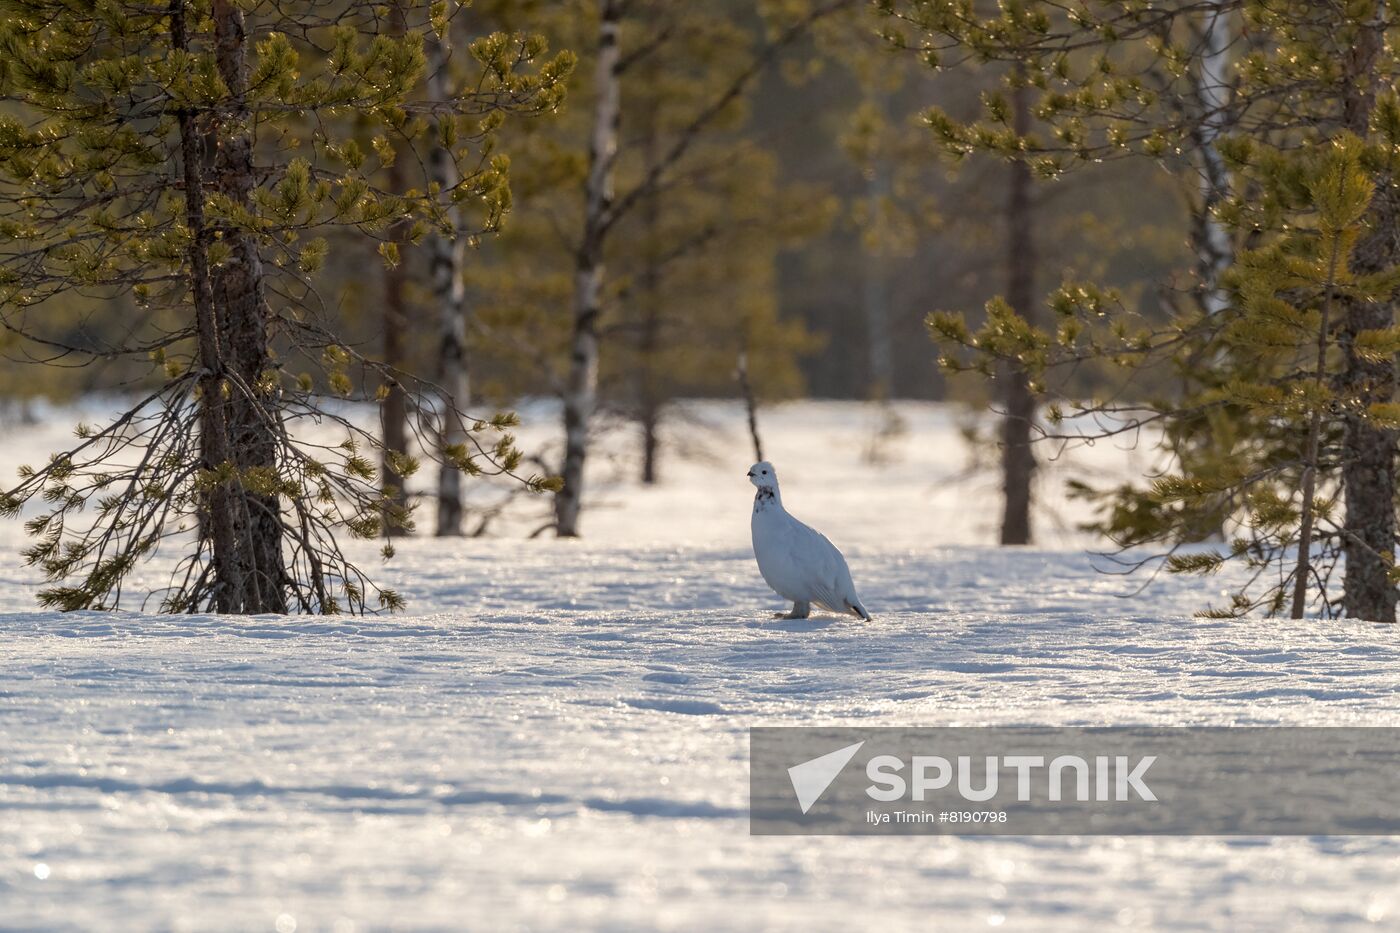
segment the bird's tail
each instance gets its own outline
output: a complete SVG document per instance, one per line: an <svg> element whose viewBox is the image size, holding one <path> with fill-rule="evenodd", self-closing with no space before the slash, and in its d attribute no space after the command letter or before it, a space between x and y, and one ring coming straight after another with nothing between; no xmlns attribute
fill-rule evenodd
<svg viewBox="0 0 1400 933"><path fill-rule="evenodd" d="M855 614L863 620L868 622L872 619L868 612L858 600L850 601L846 601L847 609Z"/></svg>

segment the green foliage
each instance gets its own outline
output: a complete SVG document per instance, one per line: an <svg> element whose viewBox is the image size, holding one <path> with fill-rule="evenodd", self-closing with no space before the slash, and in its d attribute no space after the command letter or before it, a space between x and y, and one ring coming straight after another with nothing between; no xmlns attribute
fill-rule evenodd
<svg viewBox="0 0 1400 933"><path fill-rule="evenodd" d="M1317 490L1314 497L1317 599L1328 613L1339 604L1325 588L1346 539L1340 511L1347 424L1395 425L1400 411L1394 400L1347 393L1358 361L1392 366L1400 345L1395 324L1339 332L1339 308L1389 306L1400 283L1400 267L1371 257L1366 275L1355 272L1355 255L1376 222L1376 200L1394 183L1400 107L1390 86L1397 72L1393 35L1361 78L1347 71L1358 60L1336 52L1371 43L1376 3L1360 2L1323 14L1315 4L1221 1L1210 10L1239 19L1249 40L1232 87L1231 132L1217 146L1234 177L1233 194L1213 215L1245 244L1224 281L1230 306L1214 313L1176 307L1164 323L1126 307L1118 297L1089 286L1064 286L1048 300L1055 324L1031 328L994 300L977 328L959 314L935 314L928 322L946 368L992 376L1000 362L1014 359L1053 392L1057 375L1091 364L1116 368L1121 387L1168 376L1175 388L1156 400L1085 399L1063 394L1050 405L1051 438L1071 443L1118 436L1156 444L1163 453L1163 475L1146 487L1131 483L1104 488L1078 483L1070 491L1099 505L1095 527L1123 547L1166 545L1172 572L1213 572L1227 559L1250 567L1246 585L1215 615L1279 610L1292 586L1287 566L1298 540L1309 424L1318 420ZM1199 5L1087 2L1070 7L1026 0L985 12L969 3L890 0L888 38L896 47L925 50L936 69L969 59L1006 65L1002 88L1030 87L1043 134L1012 133L1002 92L987 93L975 118L958 119L934 107L924 121L939 145L956 157L1034 153L1039 172L1048 178L1119 156L1146 157L1187 173L1201 146L1201 121L1185 118L1202 47ZM1177 546L1229 536L1233 542L1225 554L1176 553ZM1378 89L1367 127L1356 125L1368 102L1358 82Z"/></svg>
<svg viewBox="0 0 1400 933"><path fill-rule="evenodd" d="M559 110L574 60L534 35L493 31L474 40L445 106L423 101L424 32L462 13L457 5L409 2L390 9L355 4L337 12L254 0L230 6L195 0L167 5L17 0L0 4L0 320L9 351L42 360L115 366L143 395L115 420L79 429L78 444L0 497L0 512L30 514L27 559L51 581L40 602L63 609L117 607L130 569L170 541L186 555L159 605L187 612L225 604L230 583L212 569L220 547L245 554L271 541L286 578L255 582L280 592L263 603L316 612L400 607L400 596L377 588L339 551L336 534L372 538L387 524L409 527L412 517L379 489L375 439L335 397L358 398L362 385L395 384L418 423L463 418L477 472L513 472L523 457L511 442L475 436L506 421L443 412L430 385L353 350L314 289L337 241L368 239L392 265L431 228L446 228L450 212L466 211L472 236L498 229L510 207L509 161L497 146L507 117L534 118ZM461 182L450 190L385 178L393 161L442 145ZM207 287L217 333L201 332L191 306ZM247 535L220 545L215 529L224 520ZM401 453L386 455L402 476L417 462ZM255 171L240 168L239 151L256 152ZM225 461L212 456L218 436L230 450ZM257 297L252 307L237 302L244 285ZM408 231L401 241L388 235L394 224ZM327 443L327 428L346 439Z"/></svg>
<svg viewBox="0 0 1400 933"><path fill-rule="evenodd" d="M1147 365L1188 367L1205 358L1213 361L1208 375L1187 382L1184 395L1133 409L1067 399L1077 414L1111 415L1124 431L1156 430L1177 468L1144 489L1129 485L1097 490L1080 483L1070 493L1100 503L1102 517L1091 526L1124 547L1207 540L1228 527L1246 543L1230 554L1256 567L1283 560L1296 543L1303 436L1314 411L1323 415L1324 478L1316 510L1324 523L1334 519L1340 494L1338 442L1347 401L1328 387L1344 362L1335 346L1327 353L1328 371L1318 379L1313 369L1324 301L1342 295L1358 301L1384 301L1393 289L1388 275L1364 281L1351 274L1347 258L1362 230L1376 179L1365 170L1367 145L1344 133L1322 148L1287 154L1287 165L1270 159L1271 171L1254 179L1259 186L1288 186L1274 195L1291 206L1288 224L1258 247L1241 253L1230 278L1237 302L1217 316L1181 315L1166 329L1155 329L1118 311L1121 327L1105 324L1106 307L1092 291L1060 296L1054 307L1062 319L1076 322L1074 329L1037 330L993 307L984 327L973 333L954 315L941 315L931 327L937 340L965 348L972 356L952 365L965 369L1013 357L1038 374L1088 358L1113 360L1129 379ZM1279 580L1232 600L1230 613L1277 606L1288 580ZM1173 572L1214 572L1224 558L1173 554L1166 565ZM1394 334L1389 329L1365 334L1359 353L1394 354ZM1383 422L1397 414L1388 406L1376 406L1364 414ZM1333 549L1340 528L1330 525Z"/></svg>

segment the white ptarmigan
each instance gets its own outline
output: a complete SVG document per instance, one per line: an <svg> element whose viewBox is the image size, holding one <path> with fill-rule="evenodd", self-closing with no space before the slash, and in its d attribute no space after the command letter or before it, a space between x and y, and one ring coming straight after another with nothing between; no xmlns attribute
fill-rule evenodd
<svg viewBox="0 0 1400 933"><path fill-rule="evenodd" d="M870 616L859 600L846 561L838 549L823 535L790 515L783 507L775 468L765 460L752 466L747 474L756 489L751 525L753 550L763 579L780 595L794 603L792 611L782 618L795 619L807 618L813 603L837 613L852 613L869 622Z"/></svg>

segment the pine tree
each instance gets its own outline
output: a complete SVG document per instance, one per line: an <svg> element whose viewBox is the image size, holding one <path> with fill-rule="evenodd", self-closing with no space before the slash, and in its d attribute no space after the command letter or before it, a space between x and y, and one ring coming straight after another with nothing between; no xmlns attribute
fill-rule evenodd
<svg viewBox="0 0 1400 933"><path fill-rule="evenodd" d="M994 381L1000 417L998 435L1003 496L999 538L1003 545L1025 545L1032 541L1031 515L1036 461L1032 441L1037 401L1025 370L1013 361L1003 362ZM999 199L1003 240L998 255L1004 271L1001 277L1009 305L1024 319L1033 323L1037 317L1036 285L1038 257L1036 246L1037 215L1031 168L1026 158L1012 157L999 172L983 182L993 199ZM866 247L866 316L870 322L871 368L876 375L871 395L882 400L893 377L889 366L887 297L879 283L883 280L892 242L890 193L870 197L870 206L861 213ZM855 55L846 45L837 45L837 55L853 61L868 99L873 88L894 87L908 80L902 73L916 63L906 58L891 63L888 48L881 46L882 56ZM1029 134L1032 121L1029 90L1018 85L1008 94L1009 122L1020 135ZM870 188L889 187L890 166L868 142L859 149ZM879 126L889 123L878 105L869 100L862 109L876 111L872 123ZM883 134L863 133L857 136L892 136L888 128ZM931 154L919 150L918 157L929 162ZM959 223L971 223L970 219L958 217ZM926 126L921 134L927 146Z"/></svg>
<svg viewBox="0 0 1400 933"><path fill-rule="evenodd" d="M1088 3L1067 12L1055 3L1013 2L994 15L977 16L969 6L918 2L884 5L903 17L890 38L938 67L966 54L1019 64L1025 77L1008 71L1008 89L1031 88L1047 134L1021 133L1008 124L1006 95L988 95L982 120L969 124L930 111L929 124L949 148L1027 159L1045 177L1111 158L1148 157L1186 171L1211 155L1197 149L1205 137L1234 182L1208 217L1250 245L1220 281L1229 306L1210 300L1165 322L1137 318L1103 289L1069 284L1054 295L1055 327L1033 328L996 302L976 335L957 316L941 315L932 322L940 339L973 350L951 364L989 373L997 360L1014 360L1041 379L1094 359L1120 365L1130 377L1165 368L1184 378L1177 396L1119 401L1066 399L1051 415L1078 412L1108 419L1107 435L1161 433L1172 470L1147 490L1130 485L1106 491L1101 528L1126 545L1166 543L1171 570L1210 571L1232 557L1254 568L1250 581L1221 612L1280 611L1298 585L1311 587L1324 610L1384 622L1395 618L1395 292L1400 201L1391 182L1397 133L1392 23L1384 3L1218 2L1210 4ZM1199 15L1240 17L1250 47L1237 63L1228 127L1216 135L1200 132L1213 109L1179 109L1218 44L1200 41ZM1177 553L1180 546L1225 527L1233 538L1223 553ZM1340 598L1327 585L1338 566L1345 567ZM1352 212L1358 192L1369 192L1364 210ZM1076 431L1052 427L1050 435L1073 439Z"/></svg>
<svg viewBox="0 0 1400 933"><path fill-rule="evenodd" d="M43 466L26 469L0 506L7 515L42 503L26 524L35 541L25 554L53 583L39 599L62 609L117 607L132 568L166 544L187 550L158 605L170 611L329 612L399 606L399 595L376 587L341 552L339 534L368 539L407 516L381 491L369 453L379 445L337 398L402 389L412 424L463 418L431 383L365 356L342 340L313 286L334 232L375 240L387 264L446 220L451 204L479 205L481 228L494 228L509 205L505 159L491 152L498 121L509 112L542 112L557 107L571 60L545 59L538 39L493 34L472 45L479 79L448 102L426 103L415 97L425 65L422 36L446 15L441 4L403 4L406 29L395 29L383 7L354 3L334 11L222 0L172 0L166 8L119 1L77 6L50 0L21 0L0 6L0 95L8 104L0 123L0 315L7 329L32 343L47 344L44 315L75 293L98 298L103 313L118 313L128 299L145 315L118 346L55 346L75 361L106 357L147 362L154 385L107 425L78 426L78 443ZM461 181L451 190L389 189L381 180L397 149L449 131ZM461 470L516 473L522 456L508 438L448 452ZM387 462L403 476L416 466L406 451L388 451ZM463 424L507 428L511 418ZM367 146L349 129L350 118L370 137Z"/></svg>

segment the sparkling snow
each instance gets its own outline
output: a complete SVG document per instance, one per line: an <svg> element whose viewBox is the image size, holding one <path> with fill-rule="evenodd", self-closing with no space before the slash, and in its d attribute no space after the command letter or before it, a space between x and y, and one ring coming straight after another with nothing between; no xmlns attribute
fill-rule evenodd
<svg viewBox="0 0 1400 933"><path fill-rule="evenodd" d="M1387 838L756 838L748 836L746 728L761 724L1400 724L1400 651L1392 628L1354 624L1192 620L1190 613L1220 594L1219 579L1144 579L1099 574L1070 526L1079 513L1053 493L1064 475L1128 469L1133 454L1111 448L1075 452L1046 471L1048 551L990 549L995 479L968 467L955 416L941 406L901 405L909 433L891 443L885 466L864 462L874 417L860 405L804 402L764 414L766 452L783 472L785 501L795 515L816 518L845 553L874 619L771 620L782 601L764 587L747 546L749 459L738 411L718 404L696 408L713 429L685 428L710 456L665 464L665 484L645 491L620 474L622 459L596 460L598 508L585 515L585 540L524 539L543 503L523 504L492 539L407 541L378 574L411 600L408 615L374 618L234 618L37 612L15 525L0 525L0 928L209 930L530 929L1381 929L1400 925L1400 842ZM0 475L62 442L76 415L58 410L40 427L5 426Z"/></svg>

